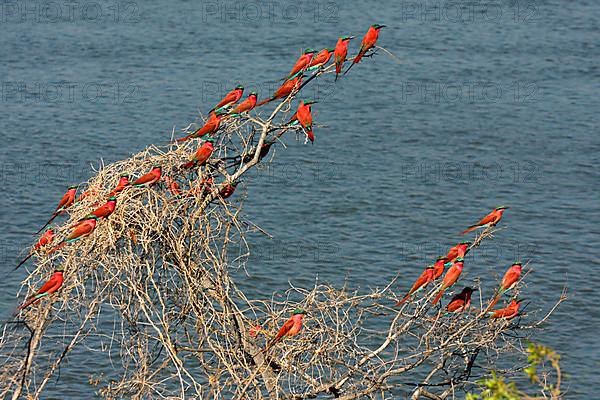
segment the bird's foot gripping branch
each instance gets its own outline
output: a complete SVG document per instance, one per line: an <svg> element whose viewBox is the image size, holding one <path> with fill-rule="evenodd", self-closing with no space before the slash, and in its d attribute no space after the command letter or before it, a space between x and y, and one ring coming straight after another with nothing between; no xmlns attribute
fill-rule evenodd
<svg viewBox="0 0 600 400"><path fill-rule="evenodd" d="M285 300L251 299L239 289L230 272L246 265L249 253L248 233L261 230L241 215L243 193L239 185L245 174L258 164L270 162L272 148L293 140L288 132L295 132L318 143L312 112L315 101L300 98L303 88L315 79L337 79L340 85L352 75L341 75L352 36L342 36L334 49L305 50L274 94L251 93L243 100L243 86L237 86L215 105L197 127L191 125L165 145L151 146L127 159L100 167L77 197L78 187L70 187L50 216L49 227L18 266L35 259L34 270L23 282L23 294L29 294L10 321L4 324L1 339L0 398L42 397L62 368L77 368L78 376L89 381L99 395L108 398L313 398L321 396L351 399L382 393L408 393L448 398L494 364L498 354L512 352L536 325L534 318L524 315L517 296L523 278L515 268L489 300L471 298L476 287L455 291L465 268L465 255L493 234L503 212L468 229L485 228L472 242L459 243L424 272L406 296L396 295L395 290L408 290L404 282L372 282L377 288L365 293L320 283L311 288L290 287ZM383 25L371 25L350 67L371 56ZM73 351L91 352L97 364L112 366L100 373L66 361ZM269 112L259 106L276 104Z"/></svg>

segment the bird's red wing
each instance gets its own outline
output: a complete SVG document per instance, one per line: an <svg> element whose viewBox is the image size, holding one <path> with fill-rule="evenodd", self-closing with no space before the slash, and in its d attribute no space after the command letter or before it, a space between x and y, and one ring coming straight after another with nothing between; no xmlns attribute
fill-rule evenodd
<svg viewBox="0 0 600 400"><path fill-rule="evenodd" d="M235 91L230 91L215 107L215 109L217 109L231 102L235 101L236 97L236 95Z"/></svg>
<svg viewBox="0 0 600 400"><path fill-rule="evenodd" d="M69 193L66 193L61 199L56 209L57 210L61 209L62 208L67 204L69 203L70 195Z"/></svg>
<svg viewBox="0 0 600 400"><path fill-rule="evenodd" d="M516 271L512 270L506 273L502 281L502 287L506 289L507 288L508 288L513 284L519 279L520 275L521 274Z"/></svg>
<svg viewBox="0 0 600 400"><path fill-rule="evenodd" d="M459 309L464 306L464 299L460 298L454 298L447 306L447 311L452 312L453 312Z"/></svg>
<svg viewBox="0 0 600 400"><path fill-rule="evenodd" d="M137 179L134 183L134 185L138 185L147 183L152 181L157 177L153 174L155 173L150 172Z"/></svg>
<svg viewBox="0 0 600 400"><path fill-rule="evenodd" d="M294 323L293 319L289 318L279 330L275 338L275 340L277 340L284 336L290 331L294 324Z"/></svg>
<svg viewBox="0 0 600 400"><path fill-rule="evenodd" d="M478 222L477 225L485 225L491 222L493 222L495 216L493 211L492 213L491 213L487 215Z"/></svg>
<svg viewBox="0 0 600 400"><path fill-rule="evenodd" d="M75 227L75 228L72 232L67 238L67 240L73 239L89 234L96 227L86 222L88 221L84 221L84 222Z"/></svg>
<svg viewBox="0 0 600 400"><path fill-rule="evenodd" d="M212 153L212 149L205 147L203 147L197 151L195 157L194 157L196 162L201 165L208 160Z"/></svg>
<svg viewBox="0 0 600 400"><path fill-rule="evenodd" d="M59 282L59 278L55 275L54 275L40 287L36 294L40 294L45 293L53 287Z"/></svg>

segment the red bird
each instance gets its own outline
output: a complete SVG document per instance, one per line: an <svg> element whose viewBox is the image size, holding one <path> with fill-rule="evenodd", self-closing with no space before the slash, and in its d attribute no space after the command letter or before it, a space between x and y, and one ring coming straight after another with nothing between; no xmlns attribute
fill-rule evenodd
<svg viewBox="0 0 600 400"><path fill-rule="evenodd" d="M45 225L36 232L37 235L39 233L48 225L59 215L63 212L74 203L75 198L78 185L69 186L67 192L64 194L51 218L47 221Z"/></svg>
<svg viewBox="0 0 600 400"><path fill-rule="evenodd" d="M497 309L490 312L488 314L491 318L500 319L511 319L519 315L520 304L524 299L517 300L513 299L510 304L506 307L501 309Z"/></svg>
<svg viewBox="0 0 600 400"><path fill-rule="evenodd" d="M358 54L353 61L353 62L345 72L345 74L356 64L360 62L362 58L367 52L369 50L374 47L378 39L380 29L386 26L384 25L374 24L369 28L367 32L363 38Z"/></svg>
<svg viewBox="0 0 600 400"><path fill-rule="evenodd" d="M447 258L443 256L441 256L437 258L436 262L433 266L434 273L433 278L435 280L439 278L443 273L445 269L445 264L448 263Z"/></svg>
<svg viewBox="0 0 600 400"><path fill-rule="evenodd" d="M212 109L210 111L218 110L222 108L226 108L233 105L239 101L243 94L244 88L243 86L238 86L232 90Z"/></svg>
<svg viewBox="0 0 600 400"><path fill-rule="evenodd" d="M464 258L467 253L468 253L471 243L467 241L461 241L461 242L454 246L450 248L446 256L447 263L449 262L453 262L455 259L459 257Z"/></svg>
<svg viewBox="0 0 600 400"><path fill-rule="evenodd" d="M157 165L154 165L152 170L148 173L140 177L131 184L135 187L152 186L160 180L161 176L161 166Z"/></svg>
<svg viewBox="0 0 600 400"><path fill-rule="evenodd" d="M311 105L318 102L314 101L309 101L305 102L301 101L299 104L296 114L296 117L301 126L303 127L310 141L314 143L314 136L312 128L312 120Z"/></svg>
<svg viewBox="0 0 600 400"><path fill-rule="evenodd" d="M186 141L195 138L201 137L208 134L212 134L218 131L220 124L222 120L225 115L225 113L218 110L210 113L209 117L203 126L191 134L182 138L176 139L177 143Z"/></svg>
<svg viewBox="0 0 600 400"><path fill-rule="evenodd" d="M121 173L119 181L116 187L109 193L109 197L112 197L124 190L130 184L129 181L129 174L125 173Z"/></svg>
<svg viewBox="0 0 600 400"><path fill-rule="evenodd" d="M297 308L292 314L292 315L284 324L279 330L275 337L270 341L262 351L265 352L269 350L272 346L280 341L285 337L291 337L297 335L302 329L303 322L303 318L306 313L303 309Z"/></svg>
<svg viewBox="0 0 600 400"><path fill-rule="evenodd" d="M288 80L294 77L297 73L302 72L308 67L312 60L315 53L315 50L310 49L306 49L296 62L292 68L286 79Z"/></svg>
<svg viewBox="0 0 600 400"><path fill-rule="evenodd" d="M164 178L166 185L170 192L173 196L177 196L181 195L181 191L178 183L170 177L165 175Z"/></svg>
<svg viewBox="0 0 600 400"><path fill-rule="evenodd" d="M247 99L242 102L235 107L230 113L229 115L237 115L242 114L242 113L251 111L256 105L257 101L257 93L255 92L251 92L247 98Z"/></svg>
<svg viewBox="0 0 600 400"><path fill-rule="evenodd" d="M54 272L50 279L43 284L41 288L37 291L35 295L30 296L25 303L18 308L18 310L24 309L42 298L58 291L62 285L64 281L63 271L63 267L59 266Z"/></svg>
<svg viewBox="0 0 600 400"><path fill-rule="evenodd" d="M108 198L107 202L90 213L95 216L99 219L106 218L111 215L114 211L116 207L116 197L112 196Z"/></svg>
<svg viewBox="0 0 600 400"><path fill-rule="evenodd" d="M198 148L193 157L190 161L182 165L181 164L181 168L189 169L195 166L203 166L213 153L214 149L213 142L214 144L214 138L208 138L203 145Z"/></svg>
<svg viewBox="0 0 600 400"><path fill-rule="evenodd" d="M434 269L432 266L428 266L417 279L409 291L404 298L397 302L395 306L399 306L406 302L413 294L427 287L428 284L434 280Z"/></svg>
<svg viewBox="0 0 600 400"><path fill-rule="evenodd" d="M455 284L458 280L462 272L464 264L463 258L457 258L453 265L449 268L443 279L442 285L439 292L432 302L432 306L433 305L437 304L443 295L446 290Z"/></svg>
<svg viewBox="0 0 600 400"><path fill-rule="evenodd" d="M308 66L307 71L311 71L322 67L326 65L329 61L335 49L329 48L324 48L316 55L312 59Z"/></svg>
<svg viewBox="0 0 600 400"><path fill-rule="evenodd" d="M491 212L483 218L476 224L469 226L466 230L461 233L465 234L482 227L494 226L500 221L502 217L504 212L508 207L504 206L497 207Z"/></svg>
<svg viewBox="0 0 600 400"><path fill-rule="evenodd" d="M470 307L471 301L471 296L473 292L477 290L469 287L465 287L459 294L455 295L452 299L448 304L445 311L452 313L461 312L465 310Z"/></svg>
<svg viewBox="0 0 600 400"><path fill-rule="evenodd" d="M269 102L274 100L288 97L292 92L299 89L301 85L303 76L301 73L292 79L285 81L274 93L271 97L264 100L257 104L257 106L261 106Z"/></svg>
<svg viewBox="0 0 600 400"><path fill-rule="evenodd" d="M488 309L493 307L498 301L503 294L509 290L513 289L519 281L522 271L522 264L518 262L512 265L506 272L497 291L496 295L489 306Z"/></svg>
<svg viewBox="0 0 600 400"><path fill-rule="evenodd" d="M70 234L57 245L52 248L48 253L48 255L62 248L68 243L72 243L86 237L94 231L97 225L97 219L99 218L91 214L86 217L73 228Z"/></svg>
<svg viewBox="0 0 600 400"><path fill-rule="evenodd" d="M47 245L51 243L55 235L53 229L49 228L44 233L33 247L29 254L14 268L14 270L18 269L22 265L34 254L34 252Z"/></svg>
<svg viewBox="0 0 600 400"><path fill-rule="evenodd" d="M236 182L229 183L222 187L219 193L220 196L224 199L229 198L234 193L237 186L240 182L238 181L234 181Z"/></svg>
<svg viewBox="0 0 600 400"><path fill-rule="evenodd" d="M339 38L334 51L334 58L335 68L336 74L335 81L337 81L338 76L342 71L343 65L346 60L347 55L348 51L348 46L349 40L354 39L354 36L345 36Z"/></svg>

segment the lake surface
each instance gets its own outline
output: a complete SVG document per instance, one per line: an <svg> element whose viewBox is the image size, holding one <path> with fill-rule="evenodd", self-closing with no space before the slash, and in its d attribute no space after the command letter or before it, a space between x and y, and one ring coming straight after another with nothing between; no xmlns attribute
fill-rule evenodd
<svg viewBox="0 0 600 400"><path fill-rule="evenodd" d="M153 1L143 2L80 2L73 5L34 1L0 4L1 148L0 244L3 268L8 271L68 185L89 179L92 166L125 158L150 144L167 141L173 128L184 127L239 82L266 95L291 66L303 47L333 47L338 36L352 34L361 37L371 23L386 24L379 41L400 60L381 53L356 67L335 85L330 76L319 80L305 95L320 100L314 108L317 140L313 146L291 141L287 151L278 146L275 163L254 173L241 193L247 195L245 215L273 236L253 235L249 241L255 252L247 266L249 275L240 284L250 296L267 297L288 288L288 279L296 285L311 285L318 279L336 283L345 281L364 289L381 285L398 274L406 286L429 260L459 240L458 232L497 205L510 205L501 226L508 228L472 255L467 265L473 271L466 279L485 274L495 278L516 259L532 260L533 270L524 293L534 310L546 310L557 300L564 285L569 286L569 298L536 338L560 351L564 365L569 399L594 399L600 363L598 289L600 285L599 171L600 5L594 1L471 2L291 2ZM48 397L90 398L94 390L76 372L84 366L98 372L110 367L73 354L61 375L62 384L49 386ZM23 272L6 277L0 290L0 318L9 317Z"/></svg>

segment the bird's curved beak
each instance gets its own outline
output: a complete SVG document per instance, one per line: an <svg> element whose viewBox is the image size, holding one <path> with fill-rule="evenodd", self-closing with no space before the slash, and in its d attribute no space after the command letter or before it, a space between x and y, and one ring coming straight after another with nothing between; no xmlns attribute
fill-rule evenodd
<svg viewBox="0 0 600 400"><path fill-rule="evenodd" d="M388 26L384 25L379 25L379 27L380 29Z"/></svg>

